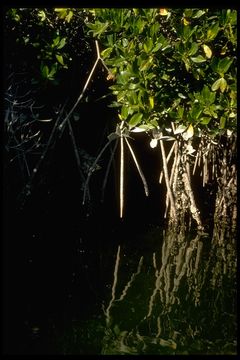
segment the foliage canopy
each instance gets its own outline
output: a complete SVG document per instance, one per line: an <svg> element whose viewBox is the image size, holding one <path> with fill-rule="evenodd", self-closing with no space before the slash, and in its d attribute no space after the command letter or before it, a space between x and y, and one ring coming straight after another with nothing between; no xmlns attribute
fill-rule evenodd
<svg viewBox="0 0 240 360"><path fill-rule="evenodd" d="M116 99L110 106L118 108L119 120L123 120L129 129L136 127L146 131L157 127L168 129L172 121L186 130L190 124L192 133L199 136L204 133L214 136L221 133L236 131L236 58L237 36L237 12L233 9L146 9L142 8L130 9L107 8L91 9L62 8L48 9L12 9L6 13L8 32L10 28L17 43L32 50L34 65L38 64L40 72L32 75L32 81L48 81L59 84L59 72L68 71L69 65L74 57L80 59L90 54L92 36L98 39L102 51L100 55L110 70L108 77L110 88Z"/></svg>
<svg viewBox="0 0 240 360"><path fill-rule="evenodd" d="M170 122L187 126L191 125L197 135L206 132L213 136L222 132L226 129L235 130L236 126L236 53L237 37L236 28L237 14L235 10L224 9L220 10L194 9L94 9L95 21L86 23L91 33L98 38L103 46L102 56L116 78L116 82L110 87L117 98L113 105L119 108L119 118L128 123L130 128L137 126L148 129L158 126L162 129L170 127Z"/></svg>

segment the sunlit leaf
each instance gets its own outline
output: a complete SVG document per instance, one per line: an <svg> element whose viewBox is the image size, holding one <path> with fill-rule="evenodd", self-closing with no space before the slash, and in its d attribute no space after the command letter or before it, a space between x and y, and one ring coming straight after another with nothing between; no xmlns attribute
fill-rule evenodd
<svg viewBox="0 0 240 360"><path fill-rule="evenodd" d="M39 16L41 21L44 21L46 19L46 15L44 11L42 10L41 9L38 13L38 17Z"/></svg>
<svg viewBox="0 0 240 360"><path fill-rule="evenodd" d="M60 49L64 47L66 43L66 38L62 38L59 43L57 47L57 49Z"/></svg>
<svg viewBox="0 0 240 360"><path fill-rule="evenodd" d="M184 16L183 21L184 26L186 26L190 24L190 20L189 22Z"/></svg>
<svg viewBox="0 0 240 360"><path fill-rule="evenodd" d="M222 93L224 92L227 86L227 82L224 77L223 79L222 77L220 85L220 89Z"/></svg>
<svg viewBox="0 0 240 360"><path fill-rule="evenodd" d="M149 99L149 101L151 109L155 108L154 107L154 97L150 96Z"/></svg>
<svg viewBox="0 0 240 360"><path fill-rule="evenodd" d="M104 49L101 53L101 57L104 59L108 58L112 51L112 47L111 47Z"/></svg>
<svg viewBox="0 0 240 360"><path fill-rule="evenodd" d="M187 126L183 125L179 125L175 130L174 133L175 135L178 134L182 133L186 130Z"/></svg>
<svg viewBox="0 0 240 360"><path fill-rule="evenodd" d="M178 96L183 99L186 99L187 97L181 93L178 93Z"/></svg>
<svg viewBox="0 0 240 360"><path fill-rule="evenodd" d="M155 148L157 146L158 140L156 139L152 139L150 142L150 146L151 148Z"/></svg>
<svg viewBox="0 0 240 360"><path fill-rule="evenodd" d="M65 19L68 23L70 22L73 16L73 12L71 11L69 11L69 12Z"/></svg>
<svg viewBox="0 0 240 360"><path fill-rule="evenodd" d="M67 9L65 8L55 8L54 11L58 13L58 17L61 19L64 19L67 15Z"/></svg>
<svg viewBox="0 0 240 360"><path fill-rule="evenodd" d="M159 10L160 15L165 16L167 16L169 12L166 10L168 9L162 8Z"/></svg>
<svg viewBox="0 0 240 360"><path fill-rule="evenodd" d="M185 141L186 139L186 141L193 137L194 132L194 128L193 127L191 123L185 133L182 134L184 135L182 135Z"/></svg>
<svg viewBox="0 0 240 360"><path fill-rule="evenodd" d="M219 22L215 23L208 29L207 34L207 40L210 41L208 40L213 40L217 35L219 31L219 23L217 23Z"/></svg>
<svg viewBox="0 0 240 360"><path fill-rule="evenodd" d="M128 115L128 107L124 106L122 106L121 112L121 116L124 121L127 117Z"/></svg>
<svg viewBox="0 0 240 360"><path fill-rule="evenodd" d="M187 152L187 154L191 154L190 155L194 153L196 150L191 146L193 145L188 144L186 148Z"/></svg>
<svg viewBox="0 0 240 360"><path fill-rule="evenodd" d="M190 62L188 58L184 59L183 59L185 66L186 70L189 71L191 67Z"/></svg>
<svg viewBox="0 0 240 360"><path fill-rule="evenodd" d="M203 49L207 58L210 59L212 56L212 51L209 46L208 46L204 44L203 47Z"/></svg>
<svg viewBox="0 0 240 360"><path fill-rule="evenodd" d="M201 55L196 56L198 57L191 57L191 60L196 63L201 63L206 61L206 59Z"/></svg>
<svg viewBox="0 0 240 360"><path fill-rule="evenodd" d="M210 122L211 118L209 117L203 117L200 119L200 123L204 125L206 125Z"/></svg>
<svg viewBox="0 0 240 360"><path fill-rule="evenodd" d="M152 52L157 52L162 46L162 45L159 41L154 47L152 50Z"/></svg>
<svg viewBox="0 0 240 360"><path fill-rule="evenodd" d="M191 17L193 18L199 18L206 13L204 10L198 10L196 14Z"/></svg>
<svg viewBox="0 0 240 360"><path fill-rule="evenodd" d="M214 82L211 88L213 92L214 91L215 91L219 89L219 87L222 93L225 91L225 90L227 86L227 83L225 79L224 78L220 78Z"/></svg>
<svg viewBox="0 0 240 360"><path fill-rule="evenodd" d="M62 55L60 55L56 54L56 57L58 61L61 65L64 65L64 61Z"/></svg>
<svg viewBox="0 0 240 360"><path fill-rule="evenodd" d="M142 132L146 132L147 129L148 131L148 126L145 127L147 128L141 127L136 127L132 129L131 128L131 132L138 133Z"/></svg>
<svg viewBox="0 0 240 360"><path fill-rule="evenodd" d="M140 123L143 115L142 113L138 113L134 114L131 118L129 122L129 126L132 127L133 127Z"/></svg>

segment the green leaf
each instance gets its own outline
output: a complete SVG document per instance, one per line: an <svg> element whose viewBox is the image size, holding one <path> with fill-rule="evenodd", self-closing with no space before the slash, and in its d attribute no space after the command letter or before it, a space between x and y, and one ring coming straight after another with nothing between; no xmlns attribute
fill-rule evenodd
<svg viewBox="0 0 240 360"><path fill-rule="evenodd" d="M226 118L222 116L220 119L219 128L220 129L224 129L226 124Z"/></svg>
<svg viewBox="0 0 240 360"><path fill-rule="evenodd" d="M182 120L184 113L184 107L180 106L179 106L177 110L177 112L178 118Z"/></svg>
<svg viewBox="0 0 240 360"><path fill-rule="evenodd" d="M112 47L108 47L110 48L107 48L101 52L101 57L104 59L108 58L111 53L113 48Z"/></svg>
<svg viewBox="0 0 240 360"><path fill-rule="evenodd" d="M73 12L70 10L68 14L65 19L68 23L70 22L73 16Z"/></svg>
<svg viewBox="0 0 240 360"><path fill-rule="evenodd" d="M66 43L66 38L62 38L57 46L57 49L60 49L64 47Z"/></svg>
<svg viewBox="0 0 240 360"><path fill-rule="evenodd" d="M202 91L201 90L201 94L203 98L205 104L209 104L209 105L214 103L216 95L216 93L215 92L211 92L207 85L204 85L204 87Z"/></svg>
<svg viewBox="0 0 240 360"><path fill-rule="evenodd" d="M46 65L45 66L44 65L42 69L41 73L42 71L42 76L45 78L47 78L49 74L49 69L47 65Z"/></svg>
<svg viewBox="0 0 240 360"><path fill-rule="evenodd" d="M219 31L219 22L215 23L208 29L207 34L207 41L210 41L214 39L217 35Z"/></svg>
<svg viewBox="0 0 240 360"><path fill-rule="evenodd" d="M151 38L147 38L147 39L143 46L146 53L148 53L152 50L153 44L153 42Z"/></svg>
<svg viewBox="0 0 240 360"><path fill-rule="evenodd" d="M64 63L62 55L60 55L56 54L56 57L59 63L64 66Z"/></svg>
<svg viewBox="0 0 240 360"><path fill-rule="evenodd" d="M221 78L217 80L213 83L213 84L211 88L213 92L214 91L218 90L219 86L220 88L221 79L223 78Z"/></svg>
<svg viewBox="0 0 240 360"><path fill-rule="evenodd" d="M204 10L198 10L197 13L196 13L191 17L194 18L199 18L206 13Z"/></svg>
<svg viewBox="0 0 240 360"><path fill-rule="evenodd" d="M187 58L183 58L183 61L185 65L186 70L189 71L191 67L190 62L188 58L186 59Z"/></svg>
<svg viewBox="0 0 240 360"><path fill-rule="evenodd" d="M152 50L152 52L157 52L162 46L162 45L159 41L154 47Z"/></svg>
<svg viewBox="0 0 240 360"><path fill-rule="evenodd" d="M43 22L46 18L46 15L44 11L42 10L41 9L38 13L38 17L39 16L41 21Z"/></svg>
<svg viewBox="0 0 240 360"><path fill-rule="evenodd" d="M210 123L211 118L209 117L203 117L200 119L200 123L204 125L208 125L209 121Z"/></svg>
<svg viewBox="0 0 240 360"><path fill-rule="evenodd" d="M198 50L198 44L195 42L193 42L189 51L188 52L189 56L195 55Z"/></svg>
<svg viewBox="0 0 240 360"><path fill-rule="evenodd" d="M138 113L134 114L131 118L129 122L129 126L132 127L133 127L140 123L143 115L142 113Z"/></svg>
<svg viewBox="0 0 240 360"><path fill-rule="evenodd" d="M223 78L221 78L220 89L222 93L224 92L227 86L227 81Z"/></svg>
<svg viewBox="0 0 240 360"><path fill-rule="evenodd" d="M149 99L150 108L153 109L154 107L154 97L150 96Z"/></svg>
<svg viewBox="0 0 240 360"><path fill-rule="evenodd" d="M201 63L206 61L206 59L201 55L196 56L198 57L191 57L191 60L195 63Z"/></svg>
<svg viewBox="0 0 240 360"><path fill-rule="evenodd" d="M128 116L128 107L124 106L122 106L121 111L121 116L123 120L126 120Z"/></svg>
<svg viewBox="0 0 240 360"><path fill-rule="evenodd" d="M122 41L123 47L127 47L129 43L127 38L123 38Z"/></svg>
<svg viewBox="0 0 240 360"><path fill-rule="evenodd" d="M201 92L204 100L206 102L208 100L210 93L210 91L207 85L204 85L204 86Z"/></svg>
<svg viewBox="0 0 240 360"><path fill-rule="evenodd" d="M55 8L54 11L58 13L58 17L61 19L64 19L67 15L67 9L65 8Z"/></svg>
<svg viewBox="0 0 240 360"><path fill-rule="evenodd" d="M48 79L50 80L54 80L54 75L56 74L57 70L57 63L55 63L51 68L51 69L48 75Z"/></svg>
<svg viewBox="0 0 240 360"><path fill-rule="evenodd" d="M117 77L117 83L120 84L124 85L128 83L129 81L129 77L132 75L127 71L122 71Z"/></svg>
<svg viewBox="0 0 240 360"><path fill-rule="evenodd" d="M220 59L218 63L218 73L222 76L227 72L233 61L234 60L227 57L226 58Z"/></svg>
<svg viewBox="0 0 240 360"><path fill-rule="evenodd" d="M55 47L59 44L60 38L58 35L57 37L53 39L52 47Z"/></svg>
<svg viewBox="0 0 240 360"><path fill-rule="evenodd" d="M156 22L154 24L153 22L153 26L152 24L150 30L150 35L152 38L156 35L157 35L158 30L159 32L160 24Z"/></svg>
<svg viewBox="0 0 240 360"><path fill-rule="evenodd" d="M196 121L199 117L202 112L202 107L197 103L195 104L194 104L190 112L192 119Z"/></svg>
<svg viewBox="0 0 240 360"><path fill-rule="evenodd" d="M129 89L132 90L138 89L137 88L141 85L138 83L130 83L129 85Z"/></svg>
<svg viewBox="0 0 240 360"><path fill-rule="evenodd" d="M150 56L149 59L145 61L142 62L139 69L141 71L145 71L149 69L150 67L151 65L152 67L152 59Z"/></svg>
<svg viewBox="0 0 240 360"><path fill-rule="evenodd" d="M93 24L89 23L85 23L87 24L85 25L91 29L89 32L92 32L94 37L100 35L105 32L105 31L108 27L109 26L109 22L107 21L103 23L99 21L97 21Z"/></svg>

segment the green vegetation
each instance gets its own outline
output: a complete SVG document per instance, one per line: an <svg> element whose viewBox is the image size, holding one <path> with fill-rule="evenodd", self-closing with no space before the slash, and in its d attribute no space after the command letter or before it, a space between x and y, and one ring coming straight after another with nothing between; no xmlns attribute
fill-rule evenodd
<svg viewBox="0 0 240 360"><path fill-rule="evenodd" d="M136 125L147 130L158 126L162 129L171 127L171 122L187 126L191 123L196 135L206 132L211 135L222 134L225 129L236 130L236 26L237 14L235 10L183 9L96 9L94 13L96 21L87 23L91 33L99 40L104 48L101 55L117 81L110 87L116 96L116 100L113 105L119 108L119 117L127 123L131 129Z"/></svg>
<svg viewBox="0 0 240 360"><path fill-rule="evenodd" d="M19 8L6 11L6 33L10 38L10 45L7 54L9 64L8 71L12 70L14 62L16 67L13 71L24 70L30 78L32 86L41 89L44 84L48 92L54 85L62 92L74 77L74 63L80 68L80 72L89 74L82 82L82 93L75 95L74 105L64 110L56 122L48 144L56 137L55 127L63 130L68 125L79 168L80 164L71 123L75 110L85 97L85 91L90 85L94 87L94 78L99 62L105 74L105 78L111 92L110 107L116 108L116 115L113 119L113 133L108 136L108 142L97 157L98 160L110 143L116 140L115 152L120 140L120 216L123 217L124 193L124 145L129 149L143 183L145 193L148 197L148 185L130 142L131 137L137 138L137 132L147 132L151 137L150 145L153 150L159 145L162 158L159 181L164 177L166 188L166 209L165 216L177 224L193 218L196 222L199 229L203 230L204 226L192 186L192 176L201 175L203 187L212 182L217 185L219 204L218 213L222 214L222 207L232 210L224 212L226 218L235 218L236 172L236 131L237 127L236 80L237 12L233 9L144 9L139 8L133 9L78 9L74 8L34 9ZM14 60L20 48L24 56L18 61ZM93 171L90 169L86 181L87 188ZM40 165L38 164L30 177L31 182ZM228 191L235 201L231 202L226 197ZM171 149L165 141L170 141L172 145ZM94 56L91 66L88 60ZM11 113L14 107L12 102ZM113 159L112 154L109 165Z"/></svg>

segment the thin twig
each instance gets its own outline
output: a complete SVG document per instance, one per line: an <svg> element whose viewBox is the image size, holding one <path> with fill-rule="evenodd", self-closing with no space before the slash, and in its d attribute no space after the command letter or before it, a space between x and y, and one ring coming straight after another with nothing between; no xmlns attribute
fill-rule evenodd
<svg viewBox="0 0 240 360"><path fill-rule="evenodd" d="M176 142L174 142L169 152L166 160L167 162L167 164L170 159L174 149L175 143ZM163 170L161 170L159 179L159 183L163 182L162 181L163 174Z"/></svg>
<svg viewBox="0 0 240 360"><path fill-rule="evenodd" d="M175 150L175 152L174 161L172 166L170 178L170 187L172 188L174 176L177 163L177 155ZM165 211L164 218L166 218L168 209L169 201L169 195L167 192L166 201L166 207ZM174 147L176 150L177 144L177 142L174 143Z"/></svg>
<svg viewBox="0 0 240 360"><path fill-rule="evenodd" d="M188 195L190 202L190 210L194 219L195 219L198 225L199 230L202 230L203 228L202 223L197 206L196 205L193 192L191 185L191 182L188 176L186 168L185 171L183 173L183 180L185 187L186 192Z"/></svg>
<svg viewBox="0 0 240 360"><path fill-rule="evenodd" d="M124 149L123 136L121 136L120 139L120 218L124 217L123 216L123 212L124 198Z"/></svg>
<svg viewBox="0 0 240 360"><path fill-rule="evenodd" d="M85 182L85 177L82 170L81 166L81 162L78 149L76 143L75 137L74 134L70 120L68 120L67 123L69 128L69 132L72 142L75 156L77 164L78 169L80 176L82 184L86 183ZM88 186L86 190L88 197L89 201L90 199L90 194Z"/></svg>
<svg viewBox="0 0 240 360"><path fill-rule="evenodd" d="M198 160L199 155L199 151L197 151L197 152L194 164L193 170L193 174L194 176L195 172Z"/></svg>
<svg viewBox="0 0 240 360"><path fill-rule="evenodd" d="M72 141L74 152L76 159L77 165L80 175L81 180L84 184L85 181L85 178L83 174L83 172L81 168L81 163L78 149L76 144L76 140L75 139L74 134L70 120L67 121L67 122L69 129L69 133Z"/></svg>
<svg viewBox="0 0 240 360"><path fill-rule="evenodd" d="M128 146L134 161L138 171L143 183L144 189L146 196L150 195L149 194L149 192L147 182L143 173L141 169L139 164L138 163L135 155L126 137L125 136L125 140Z"/></svg>
<svg viewBox="0 0 240 360"><path fill-rule="evenodd" d="M62 128L73 112L83 97L90 81L97 65L100 59L100 53L99 49L98 42L96 39L95 42L97 53L97 58L87 79L82 91L77 100L70 111L69 112L65 118L60 126L60 129L62 129Z"/></svg>
<svg viewBox="0 0 240 360"><path fill-rule="evenodd" d="M171 203L171 208L173 213L173 217L175 221L176 219L176 209L174 200L172 192L169 181L169 177L168 173L167 164L166 156L164 147L163 142L161 139L160 142L159 140L162 156L163 164L163 168L164 174L167 190L167 191L169 194L170 201Z"/></svg>
<svg viewBox="0 0 240 360"><path fill-rule="evenodd" d="M107 148L109 146L113 139L112 139L108 141L102 149L97 157L90 168L88 172L88 175L85 184L84 189L83 200L82 204L84 205L85 204L86 194L86 193L91 176L94 170L97 163L101 157L103 153Z"/></svg>
<svg viewBox="0 0 240 360"><path fill-rule="evenodd" d="M112 150L110 158L108 163L107 168L104 179L102 189L102 195L101 200L103 203L105 189L106 187L106 185L109 173L111 164L112 164L113 158L116 151L117 146L119 142L119 138L117 138L115 142L115 144L113 150Z"/></svg>
<svg viewBox="0 0 240 360"><path fill-rule="evenodd" d="M58 117L59 118L57 118L51 133L45 148L44 151L41 156L33 170L29 180L24 190L28 193L32 183L38 171L40 166L44 159L51 144L53 138L57 129L59 123L64 109L66 104L66 101L64 105L63 105Z"/></svg>

